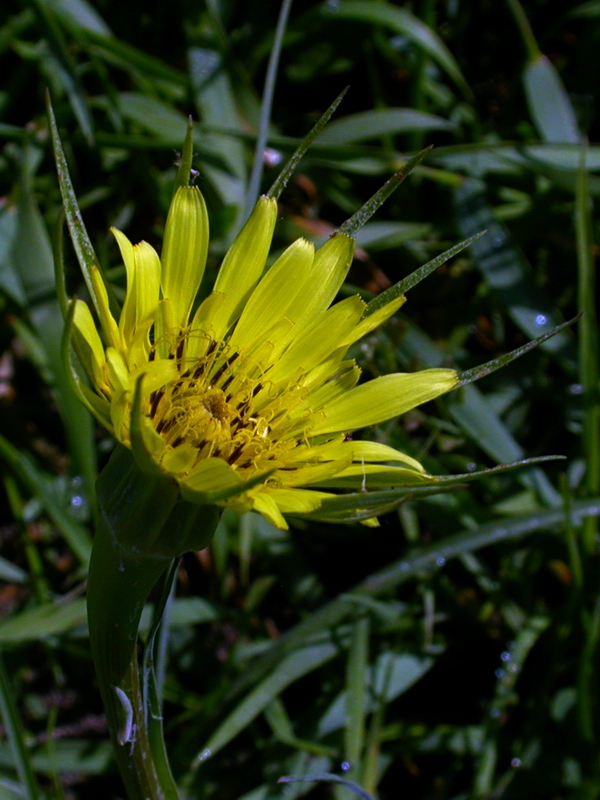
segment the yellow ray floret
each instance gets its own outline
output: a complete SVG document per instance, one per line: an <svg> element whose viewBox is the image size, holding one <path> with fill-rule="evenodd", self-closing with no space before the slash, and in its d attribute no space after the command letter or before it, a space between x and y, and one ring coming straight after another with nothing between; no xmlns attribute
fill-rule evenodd
<svg viewBox="0 0 600 800"><path fill-rule="evenodd" d="M145 241L134 246L121 231L113 231L126 269L128 287L118 321L110 311L107 293L98 275L100 333L85 302L76 300L72 316L72 343L93 389L80 385L82 399L102 423L133 452L142 469L163 473L177 481L184 499L200 503L216 503L242 512L254 509L278 527L286 528L285 514L309 514L340 490L422 486L435 481L416 460L382 444L349 440L352 431L389 420L456 387L459 376L451 369L431 369L411 374L392 374L359 385L360 369L345 356L351 345L390 317L405 300L400 296L368 317L361 299L353 296L331 306L344 280L353 257L354 239L339 232L315 252L311 243L299 238L264 272L278 210L275 200L261 197L248 221L228 251L211 292L192 313L204 270L208 246L208 220L204 201L197 187L180 187L176 193L167 218L162 257Z"/></svg>

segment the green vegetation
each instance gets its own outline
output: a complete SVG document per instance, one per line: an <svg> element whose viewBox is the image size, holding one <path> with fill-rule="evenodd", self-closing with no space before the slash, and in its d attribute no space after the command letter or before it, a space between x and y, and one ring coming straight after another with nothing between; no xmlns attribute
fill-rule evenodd
<svg viewBox="0 0 600 800"><path fill-rule="evenodd" d="M466 372L522 346L583 311L578 322L490 376L367 433L417 458L434 474L469 473L534 456L563 455L566 459L490 474L444 494L419 496L382 517L380 528L291 520L291 532L278 531L256 515L224 514L211 548L182 558L165 630L152 631L152 603L145 609L141 633L157 635L159 690L164 699L165 733L173 771L185 800L256 800L376 797L382 800L592 800L600 797L600 566L597 553L600 506L600 394L595 300L596 225L592 203L600 192L597 100L600 53L600 3L547 0L385 2L381 0L295 0L283 37L262 176L252 169L264 87L280 6L269 0L219 0L118 4L111 0L6 0L0 18L0 438L0 723L0 798L10 800L115 800L124 794L111 754L88 645L84 593L93 528L95 479L114 444L72 395L60 353L64 295L87 297L63 218L44 100L48 88L87 230L116 300L123 300L125 273L109 226L156 245L162 236L189 115L194 119L194 168L209 211L213 245L204 282L211 287L223 255L259 191L266 193L303 137L347 85L351 86L330 122L304 156L280 197L277 252L300 234L321 244L419 150L435 147L357 235L359 251L343 292L370 300L460 241L487 231L413 288L400 312L352 351L367 377L444 365ZM67 286L55 286L54 256L66 262Z"/></svg>

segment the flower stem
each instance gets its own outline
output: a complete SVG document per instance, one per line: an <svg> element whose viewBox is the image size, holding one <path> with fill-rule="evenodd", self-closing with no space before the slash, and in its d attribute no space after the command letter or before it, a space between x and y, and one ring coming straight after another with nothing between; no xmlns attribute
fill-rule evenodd
<svg viewBox="0 0 600 800"><path fill-rule="evenodd" d="M137 650L137 633L143 608L150 592L182 553L207 547L219 522L216 508L195 506L181 500L177 486L166 478L146 474L139 469L130 451L118 445L99 478L97 485L100 514L90 562L87 597L90 644L115 755L130 800L178 800L178 793L170 770L162 737L161 716L150 654L146 660L148 695L142 696ZM156 611L157 625L164 608L164 602ZM153 647L153 632L149 644Z"/></svg>
<svg viewBox="0 0 600 800"><path fill-rule="evenodd" d="M146 596L169 564L165 559L133 557L116 544L106 526L101 523L95 539L91 558L88 586L88 614L91 648L117 763L127 790L130 800L177 800L177 791L171 779L166 786L164 773L159 778L149 742L141 693L136 647L137 630Z"/></svg>

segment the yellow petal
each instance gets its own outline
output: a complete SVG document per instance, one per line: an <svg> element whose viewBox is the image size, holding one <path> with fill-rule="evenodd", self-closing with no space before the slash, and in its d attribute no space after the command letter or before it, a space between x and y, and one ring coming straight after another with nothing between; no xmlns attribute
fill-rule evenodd
<svg viewBox="0 0 600 800"><path fill-rule="evenodd" d="M166 223L162 256L161 286L163 297L170 300L174 324L180 328L185 327L204 272L208 246L209 232L208 217L205 202L197 187L182 186L177 191L171 203Z"/></svg>
<svg viewBox="0 0 600 800"><path fill-rule="evenodd" d="M342 431L351 431L388 420L449 391L458 385L459 380L456 372L448 369L430 369L410 374L394 374L379 377L344 393L338 392L336 397L316 414L312 435Z"/></svg>
<svg viewBox="0 0 600 800"><path fill-rule="evenodd" d="M347 453L346 457L335 461L328 461L320 463L289 470L278 470L273 476L279 480L282 486L291 487L300 486L315 483L320 483L342 472L350 465L352 458L352 453Z"/></svg>
<svg viewBox="0 0 600 800"><path fill-rule="evenodd" d="M340 340L350 336L363 314L365 305L359 297L350 297L338 303L328 310L313 318L312 322L292 343L278 361L275 367L269 374L269 379L275 382L289 378L299 369L307 372L324 361L340 347Z"/></svg>
<svg viewBox="0 0 600 800"><path fill-rule="evenodd" d="M189 473L192 469L198 457L198 451L196 447L189 443L185 442L175 448L169 447L164 452L161 459L161 465L164 470L169 473L176 476L180 479Z"/></svg>
<svg viewBox="0 0 600 800"><path fill-rule="evenodd" d="M253 510L259 513L273 526L281 530L287 530L289 527L276 502L271 494L262 492L252 495L253 506Z"/></svg>
<svg viewBox="0 0 600 800"><path fill-rule="evenodd" d="M214 291L226 296L225 303L213 314L213 324L217 338L223 336L237 318L261 276L267 260L277 216L277 203L273 198L260 197L247 222L227 252L214 285Z"/></svg>
<svg viewBox="0 0 600 800"><path fill-rule="evenodd" d="M104 391L108 388L104 376L104 368L106 361L104 349L90 310L86 303L80 300L74 300L73 327L73 343L79 360L92 384L100 391Z"/></svg>
<svg viewBox="0 0 600 800"><path fill-rule="evenodd" d="M100 322L107 343L116 349L121 350L121 341L118 327L111 313L106 286L99 271L96 267L91 267L91 280L98 305L97 309Z"/></svg>
<svg viewBox="0 0 600 800"><path fill-rule="evenodd" d="M388 319L403 305L406 300L405 296L400 296L376 311L358 324L350 334L341 338L338 346L349 347L353 342L357 341L381 325Z"/></svg>
<svg viewBox="0 0 600 800"><path fill-rule="evenodd" d="M211 340L216 340L215 320L227 297L221 293L213 292L202 301L195 313L190 328L189 333L186 337L186 347L184 355L186 363L192 363L205 353Z"/></svg>
<svg viewBox="0 0 600 800"><path fill-rule="evenodd" d="M353 258L355 242L353 238L338 232L323 244L315 254L314 265L315 286L311 296L311 304L307 311L310 315L326 309L331 305L343 283L347 274Z"/></svg>
<svg viewBox="0 0 600 800"><path fill-rule="evenodd" d="M106 356L109 381L113 391L124 391L129 389L129 372L126 364L122 356L115 348L109 347L106 352Z"/></svg>
<svg viewBox="0 0 600 800"><path fill-rule="evenodd" d="M294 307L301 303L303 294L311 272L315 246L303 239L298 239L287 248L262 279L250 297L231 337L230 344L234 347L252 347L256 341L261 340L282 320L287 317L293 318Z"/></svg>
<svg viewBox="0 0 600 800"><path fill-rule="evenodd" d="M365 491L381 488L404 487L413 487L435 483L435 477L403 467L397 467L383 466L364 463L366 464L353 464L334 476L322 480L318 479L314 481L316 485L333 488L353 488Z"/></svg>
<svg viewBox="0 0 600 800"><path fill-rule="evenodd" d="M353 449L355 462L401 462L419 472L424 474L424 468L417 460L384 444L368 441L352 441L345 443Z"/></svg>
<svg viewBox="0 0 600 800"><path fill-rule="evenodd" d="M159 298L160 277L161 267L158 255L152 246L143 241L133 247L125 235L113 227L111 230L118 244L127 274L127 285L126 294L119 322L119 328L124 346L128 347L140 324L156 311Z"/></svg>
<svg viewBox="0 0 600 800"><path fill-rule="evenodd" d="M234 470L223 460L219 458L210 458L199 462L186 478L181 481L181 489L183 497L193 502L203 495L241 485L242 481Z"/></svg>
<svg viewBox="0 0 600 800"><path fill-rule="evenodd" d="M323 500L335 496L329 493L311 490L292 488L270 488L261 493L262 497L268 496L276 505L281 513L300 514L304 514L309 513L319 508Z"/></svg>
<svg viewBox="0 0 600 800"><path fill-rule="evenodd" d="M423 474L424 468L417 460L386 445L369 441L346 441L340 436L336 440L311 447L297 447L286 459L287 463L291 464L315 461L328 461L346 458L350 454L353 461L358 463L381 462L400 462L418 472Z"/></svg>
<svg viewBox="0 0 600 800"><path fill-rule="evenodd" d="M360 377L361 371L352 360L340 363L336 374L321 386L312 390L307 398L307 402L313 411L318 411L322 406L330 404L339 396L345 397L356 384ZM340 431L352 430L350 428L340 428L326 431L333 433ZM314 416L318 419L321 412Z"/></svg>

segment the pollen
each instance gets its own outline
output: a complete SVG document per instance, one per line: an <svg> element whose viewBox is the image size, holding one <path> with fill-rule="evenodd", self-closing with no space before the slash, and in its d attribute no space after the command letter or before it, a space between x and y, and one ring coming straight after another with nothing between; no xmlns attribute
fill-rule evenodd
<svg viewBox="0 0 600 800"><path fill-rule="evenodd" d="M282 427L280 421L293 396L298 394L298 387L275 391L264 377L263 370L249 354L228 351L226 342L212 342L207 348L206 355L187 366L182 358L180 377L151 396L148 416L170 451L185 444L195 449L196 456L190 468L203 459L214 457L223 458L234 470L249 474L279 466L282 454L298 445L296 439L286 435L286 426ZM273 436L273 424L276 419L278 424L278 436ZM185 349L180 345L175 352Z"/></svg>

